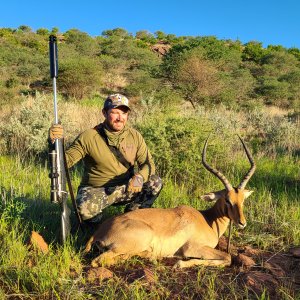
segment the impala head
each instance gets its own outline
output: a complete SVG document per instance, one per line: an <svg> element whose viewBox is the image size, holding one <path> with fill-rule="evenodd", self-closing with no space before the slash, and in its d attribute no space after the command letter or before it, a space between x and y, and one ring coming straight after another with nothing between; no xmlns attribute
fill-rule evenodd
<svg viewBox="0 0 300 300"><path fill-rule="evenodd" d="M208 138L205 143L202 154L202 162L205 168L219 179L224 185L225 189L220 191L210 193L203 196L203 199L207 201L212 201L219 200L218 203L220 210L235 223L238 227L243 228L246 226L246 220L244 216L243 210L243 206L244 200L250 196L254 192L244 188L254 173L256 167L253 158L241 137L239 136L240 141L241 141L246 154L251 166L249 170L244 177L241 182L236 188L232 186L225 176L219 171L215 169L208 165L206 161L206 153Z"/></svg>

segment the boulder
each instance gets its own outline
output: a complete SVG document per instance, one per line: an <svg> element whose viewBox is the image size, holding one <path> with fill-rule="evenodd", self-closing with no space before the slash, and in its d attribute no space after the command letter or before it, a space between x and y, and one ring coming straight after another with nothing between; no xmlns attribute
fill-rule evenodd
<svg viewBox="0 0 300 300"><path fill-rule="evenodd" d="M41 235L35 231L32 231L29 242L29 247L42 252L42 253L46 254L49 252L49 248L47 243L46 243Z"/></svg>

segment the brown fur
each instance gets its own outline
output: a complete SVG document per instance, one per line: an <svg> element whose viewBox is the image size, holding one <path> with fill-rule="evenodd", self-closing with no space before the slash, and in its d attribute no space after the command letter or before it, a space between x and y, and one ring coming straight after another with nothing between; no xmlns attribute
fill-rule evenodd
<svg viewBox="0 0 300 300"><path fill-rule="evenodd" d="M151 208L138 210L113 217L107 220L99 226L86 245L86 252L90 251L92 244L97 243L104 252L92 261L92 266L106 265L115 264L118 260L128 258L135 255L152 259L158 259L164 257L179 257L184 259L178 261L175 266L181 268L196 265L203 265L212 266L221 265L225 266L231 264L231 258L229 254L214 249L218 243L219 238L225 232L231 218L239 227L244 227L246 223L243 213L243 205L244 199L250 195L252 191L244 190L232 190L228 192L224 190L212 193L203 196L204 199L210 201L216 200L215 206L205 211L198 211L191 207L184 205L174 208L163 209L159 208ZM230 197L231 205L225 203L225 195Z"/></svg>

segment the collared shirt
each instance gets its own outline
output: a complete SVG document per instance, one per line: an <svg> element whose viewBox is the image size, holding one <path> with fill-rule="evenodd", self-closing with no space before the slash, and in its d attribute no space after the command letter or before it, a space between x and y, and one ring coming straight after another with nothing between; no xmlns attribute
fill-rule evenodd
<svg viewBox="0 0 300 300"><path fill-rule="evenodd" d="M84 167L84 173L81 181L80 186L86 186L101 187L122 185L127 183L130 177L128 170L115 156L111 151L104 140L95 129L89 129L80 134L77 138L66 151L67 166L70 168L79 161L83 159ZM150 175L155 174L155 166L149 150L141 134L136 130L132 128L127 128L128 132L120 142L119 150L127 161L132 165L137 165L139 174L143 176L145 182L148 181Z"/></svg>

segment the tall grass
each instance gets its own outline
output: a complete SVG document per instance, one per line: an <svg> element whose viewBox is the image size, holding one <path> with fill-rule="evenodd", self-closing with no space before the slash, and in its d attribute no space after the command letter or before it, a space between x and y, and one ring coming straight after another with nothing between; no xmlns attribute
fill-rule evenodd
<svg viewBox="0 0 300 300"><path fill-rule="evenodd" d="M242 135L254 155L258 169L247 186L255 191L245 203L245 212L248 224L244 231L233 230L234 243L241 245L250 245L272 251L279 251L300 244L299 169L299 130L285 115L281 116L281 130L273 131L266 122L268 118L272 121L273 116L264 111L252 113L234 112L227 111L221 107L217 109L192 111L179 111L175 109L164 111L154 110L147 106L147 113L135 111L132 116L132 122L143 134L154 156L159 174L163 177L164 187L155 204L156 207L174 207L183 203L201 209L211 206L200 199L202 194L223 188L222 184L201 165L201 153L204 141L210 133L207 157L210 164L218 168L234 185L238 185L249 168L249 163L235 133ZM155 265L158 281L149 285L140 280L131 283L120 277L103 282L89 283L85 276L85 259L82 255L81 248L88 236L80 232L72 237L63 247L58 244L59 219L60 212L59 207L49 201L49 172L45 156L37 156L24 160L21 155L22 149L15 148L15 155L9 155L3 151L0 157L0 255L0 296L21 299L180 299L185 295L189 299L205 295L205 299L253 299L246 288L239 286L235 278L236 274L228 274L222 269L208 269L200 267L178 273L171 272L169 267L160 262ZM99 121L99 109L97 105L79 110L79 104L69 103L72 108L72 117L66 120L66 133L71 141L81 129L90 128ZM27 242L32 230L38 231L50 245L49 254L43 254L28 247ZM123 263L128 269L147 266L149 262L137 259ZM81 173L80 168L75 168L71 171L74 188L78 186ZM110 208L106 209L106 216L119 212L121 208ZM86 123L80 120L91 112L93 117ZM4 134L5 144L9 143L9 136ZM291 135L287 125L294 129L294 135ZM229 283L225 284L219 277L226 278ZM117 265L115 271L121 270L123 266ZM195 282L188 281L192 273ZM71 129L74 122L77 128ZM283 291L292 295L292 291Z"/></svg>

